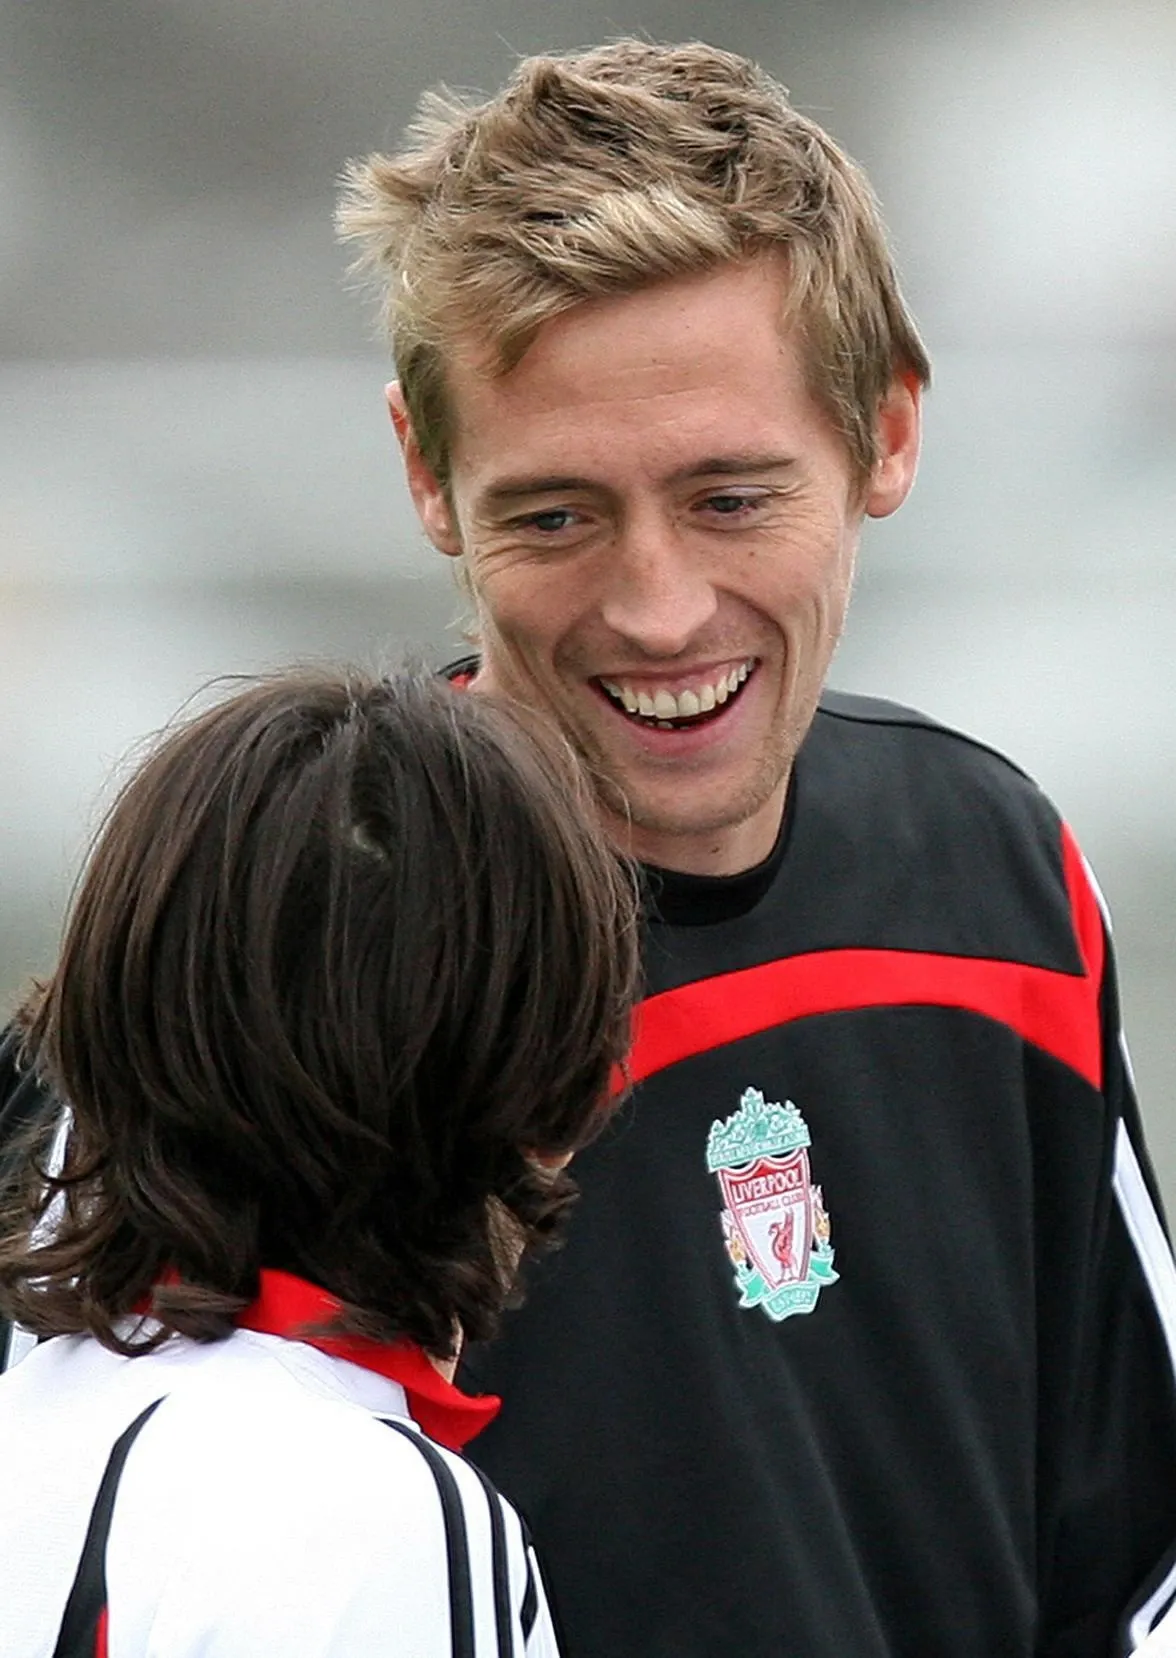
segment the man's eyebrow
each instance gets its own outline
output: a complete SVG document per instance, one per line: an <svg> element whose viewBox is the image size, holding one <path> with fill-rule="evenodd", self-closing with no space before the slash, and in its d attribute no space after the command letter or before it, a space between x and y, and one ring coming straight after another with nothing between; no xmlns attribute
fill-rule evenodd
<svg viewBox="0 0 1176 1658"><path fill-rule="evenodd" d="M667 482L676 483L704 477L733 477L790 469L797 464L792 455L765 452L706 457L670 475ZM508 505L516 501L539 495L599 490L600 485L589 478L571 475L521 476L503 478L487 488L482 498L483 504L490 506Z"/></svg>
<svg viewBox="0 0 1176 1658"><path fill-rule="evenodd" d="M503 505L537 495L589 490L595 488L591 480L581 477L562 475L537 477L507 477L490 486L483 494L483 503L489 505Z"/></svg>
<svg viewBox="0 0 1176 1658"><path fill-rule="evenodd" d="M680 482L703 477L718 476L729 477L785 470L796 466L795 457L786 454L753 452L747 453L708 457L673 474L669 481Z"/></svg>

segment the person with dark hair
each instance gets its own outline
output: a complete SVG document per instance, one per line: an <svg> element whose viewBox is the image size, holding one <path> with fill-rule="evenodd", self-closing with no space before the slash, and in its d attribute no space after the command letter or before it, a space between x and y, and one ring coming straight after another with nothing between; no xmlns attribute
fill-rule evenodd
<svg viewBox="0 0 1176 1658"><path fill-rule="evenodd" d="M575 1193L565 1161L605 1123L626 1046L636 967L631 883L597 831L570 751L533 717L416 674L390 679L302 670L257 682L169 735L123 789L95 845L69 920L59 964L19 1017L25 1064L69 1109L28 1129L7 1186L0 1242L0 1307L39 1341L0 1381L0 1620L5 1658L206 1654L357 1658L393 1650L417 1658L554 1654L554 1637L526 1531L487 1480L454 1452L496 1414L498 1400L461 1394L451 1381L462 1341L493 1336L523 1259L555 1241Z"/></svg>

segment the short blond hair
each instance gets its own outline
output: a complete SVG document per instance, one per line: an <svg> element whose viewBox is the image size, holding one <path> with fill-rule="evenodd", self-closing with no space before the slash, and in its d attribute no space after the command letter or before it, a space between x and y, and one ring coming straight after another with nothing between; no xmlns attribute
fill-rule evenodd
<svg viewBox="0 0 1176 1658"><path fill-rule="evenodd" d="M441 486L449 487L452 425L444 374L447 353L472 345L498 374L517 364L543 323L585 300L635 291L656 282L772 252L782 253L787 275L781 322L801 329L810 389L845 442L855 474L864 481L876 463L878 406L897 374L925 385L930 363L902 297L875 198L863 174L821 127L792 108L785 89L745 58L698 42L667 46L626 39L581 53L524 59L498 96L477 104L441 90L424 95L402 151L351 163L345 170L337 222L341 237L361 244L355 269L377 280L381 310L417 443Z"/></svg>

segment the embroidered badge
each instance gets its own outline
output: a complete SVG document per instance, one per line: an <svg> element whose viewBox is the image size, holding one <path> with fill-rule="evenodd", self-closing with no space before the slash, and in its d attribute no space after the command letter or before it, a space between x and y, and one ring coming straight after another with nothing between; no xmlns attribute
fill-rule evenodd
<svg viewBox="0 0 1176 1658"><path fill-rule="evenodd" d="M707 1140L707 1168L717 1176L724 1201L721 1222L727 1251L734 1266L741 1307L761 1307L774 1322L814 1310L822 1288L837 1281L828 1215L824 1207L821 1186L811 1183L808 1150L812 1139L803 1117L793 1102L769 1103L759 1089L749 1088L742 1095L739 1109L724 1122L714 1121Z"/></svg>

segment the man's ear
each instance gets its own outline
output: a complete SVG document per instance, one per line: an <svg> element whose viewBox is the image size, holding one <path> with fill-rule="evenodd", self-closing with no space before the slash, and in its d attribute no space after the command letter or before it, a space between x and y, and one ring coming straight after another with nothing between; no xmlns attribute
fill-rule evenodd
<svg viewBox="0 0 1176 1658"><path fill-rule="evenodd" d="M461 556L462 548L450 504L433 471L421 453L399 383L394 380L385 387L387 405L402 453L409 491L424 530L435 547L449 557Z"/></svg>
<svg viewBox="0 0 1176 1658"><path fill-rule="evenodd" d="M913 484L918 464L921 434L921 387L915 375L904 374L895 377L880 406L878 417L878 457L865 494L865 511L868 516L881 518L890 515L904 502Z"/></svg>

